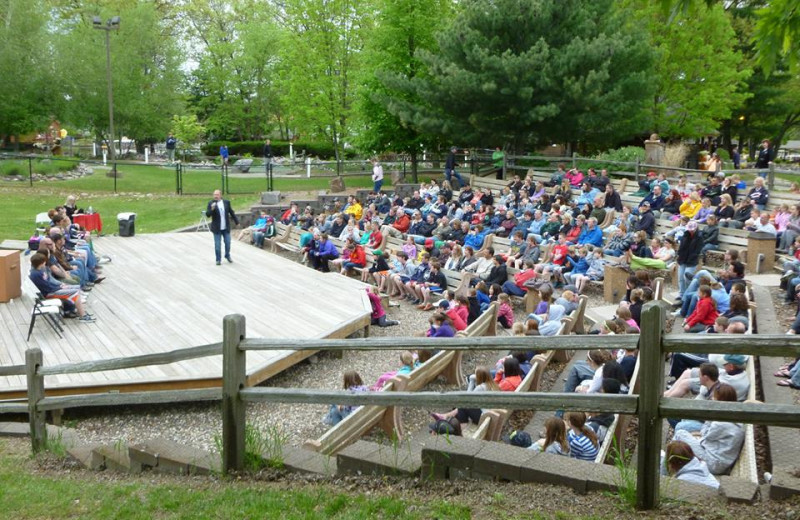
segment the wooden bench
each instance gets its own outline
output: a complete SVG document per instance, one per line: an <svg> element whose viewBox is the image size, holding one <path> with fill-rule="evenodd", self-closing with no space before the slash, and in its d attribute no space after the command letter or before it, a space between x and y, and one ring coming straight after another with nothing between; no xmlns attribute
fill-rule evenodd
<svg viewBox="0 0 800 520"><path fill-rule="evenodd" d="M305 441L304 448L330 455L339 451L355 441L378 424L388 435L403 438L404 432L399 407L363 406L358 408L318 439ZM450 384L460 384L464 381L461 365L463 351L443 350L407 375L397 375L385 384L381 391L416 391L423 388L440 375L444 375ZM494 303L465 330L458 333L459 336L473 337L478 336L494 336L496 332L498 305Z"/></svg>
<svg viewBox="0 0 800 520"><path fill-rule="evenodd" d="M473 439L492 441L500 441L502 431L512 412L510 409L491 409L486 411L481 415L478 428L472 435ZM551 361L555 359L556 351L551 350L534 356L531 361L531 368L526 376L515 390L517 393L534 391L539 391L543 373ZM562 319L562 327L557 335L564 335L569 333L570 323L570 317Z"/></svg>
<svg viewBox="0 0 800 520"><path fill-rule="evenodd" d="M743 480L755 483L759 483L756 456L754 426L753 424L744 424L745 439L738 458L730 472L730 476ZM747 397L748 402L756 400L756 372L754 356L748 356L746 371L748 375L750 385ZM756 308L754 303L751 302L748 312L749 326L745 334L753 334Z"/></svg>
<svg viewBox="0 0 800 520"><path fill-rule="evenodd" d="M612 448L624 447L628 426L630 422L631 416L619 414L615 414L613 422L609 427L598 451L595 462L603 464L609 461L609 457ZM639 368L638 356L632 377L629 383L628 395L633 395L638 393L639 382L638 378Z"/></svg>

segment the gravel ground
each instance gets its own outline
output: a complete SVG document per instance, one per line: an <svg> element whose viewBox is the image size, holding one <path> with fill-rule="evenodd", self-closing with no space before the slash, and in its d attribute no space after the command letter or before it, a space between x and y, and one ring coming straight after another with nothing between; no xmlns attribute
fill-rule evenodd
<svg viewBox="0 0 800 520"><path fill-rule="evenodd" d="M162 437L208 450L216 450L218 437L221 430L221 413L219 403L188 403L184 404L131 406L127 408L70 410L65 413L64 420L66 425L76 428L79 439L88 442L123 443L132 444L157 437ZM345 352L341 360L323 352L293 367L264 383L269 386L336 389L340 387L342 375L346 370L356 370L367 384L373 384L383 372L399 369L399 350L364 352ZM259 403L249 405L247 411L248 423L263 431L278 430L291 445L299 446L306 440L318 438L328 429L321 421L327 410L325 405L266 404ZM427 330L430 313L420 311L410 304L404 302L398 307L386 308L388 318L401 321L398 326L384 328L371 327L371 336L399 337L419 335ZM410 440L421 433L426 435L430 409L404 408L402 414L403 423ZM465 352L463 364L465 374L473 373L475 368L480 365L491 367L506 352L500 351ZM508 430L523 428L533 415L531 411L518 411L513 414L507 426ZM549 366L543 377L543 389L548 391L564 367L557 364ZM452 391L459 388L447 384L440 378L425 389L432 391ZM385 433L376 428L365 437L376 441L383 438ZM602 293L591 293L589 305L602 305ZM518 321L525 318L524 308L515 307L515 314ZM287 257L296 260L296 256L287 253Z"/></svg>
<svg viewBox="0 0 800 520"><path fill-rule="evenodd" d="M782 325L784 330L788 330L794 321L797 311L797 304L785 304L783 293L776 287L770 287L769 290L773 301L776 314L779 321ZM800 390L790 389L794 396L795 403L800 404ZM786 358L786 362L790 362L794 359Z"/></svg>

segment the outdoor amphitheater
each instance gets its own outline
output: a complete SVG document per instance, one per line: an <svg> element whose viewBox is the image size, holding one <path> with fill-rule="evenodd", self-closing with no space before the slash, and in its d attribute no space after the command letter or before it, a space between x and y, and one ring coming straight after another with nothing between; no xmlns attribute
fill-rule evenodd
<svg viewBox="0 0 800 520"><path fill-rule="evenodd" d="M797 348L785 331L786 314L775 301L783 267L773 240L744 230L723 230L717 253L710 254L702 267L716 273L725 267L718 263L727 247L740 248L746 263L746 331L734 341L728 334L681 334L671 306L677 292L677 267L647 270L651 297L641 310L640 333L608 334L603 324L616 318L633 270L623 262L608 260L603 283L590 283L551 335L515 335L498 322L502 302L494 301L454 337L429 337L431 313L379 292L386 315L401 322L393 327L377 327L369 294L375 280L361 281L359 268L346 275L314 270L304 258L303 229L280 221L295 201L288 196L276 204L258 204L240 215L243 225L254 223L261 212L275 216L275 234L261 248L233 239L230 262L214 265L212 238L204 223L170 233L97 236L91 242L96 252L113 260L103 264L104 281L88 294L87 303L97 321L83 326L42 310L37 288L23 276L21 296L0 305L2 351L0 412L29 421L3 423L0 432L30 435L34 451L56 436L75 460L94 470L202 474L243 470L257 437L257 457L279 462L285 471L324 476L383 476L454 481L465 479L555 484L577 492L618 491L622 485L620 464L630 469L642 508L656 505L661 495L697 503L713 499L747 503L790 496L799 486L786 456L797 442L797 414L789 388L777 386L774 375ZM720 478L720 490L663 476L659 487L660 453L673 431L667 419L743 422L742 444L733 464ZM743 404L663 397L671 353L742 354L748 386ZM552 415L577 410L610 417L591 461L543 453L517 445L512 440L523 432L535 443L544 438ZM564 382L597 349L637 352L634 372L621 395L565 392ZM532 351L529 368L512 392L466 392L468 377L480 366L502 368L505 354ZM441 415L454 408L479 409L479 419L454 432L434 434ZM544 298L541 287L510 299L515 322L525 323ZM455 298L474 294L470 282L478 273L441 269ZM489 232L477 254L511 252L510 238ZM509 182L473 174L470 188L500 195ZM386 228L376 251L402 252L406 239ZM633 178L611 180L625 204L637 205ZM342 373L356 371L373 392L344 391ZM322 422L330 406L349 406L352 411L333 427ZM320 213L339 195L327 194L301 203ZM400 370L403 351L428 354L409 371ZM413 195L421 185L397 184L394 192ZM2 245L10 253L28 246L8 240ZM656 224L665 236L674 224L660 219ZM532 183L551 174L527 170ZM369 251L367 270L380 255ZM364 190L350 194L362 200L370 195ZM341 252L346 242L330 238ZM509 281L520 270L508 269Z"/></svg>

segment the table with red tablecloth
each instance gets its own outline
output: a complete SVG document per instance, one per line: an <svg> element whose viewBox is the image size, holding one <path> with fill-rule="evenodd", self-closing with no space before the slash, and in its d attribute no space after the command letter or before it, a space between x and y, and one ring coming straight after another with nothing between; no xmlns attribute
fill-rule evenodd
<svg viewBox="0 0 800 520"><path fill-rule="evenodd" d="M102 232L102 220L99 213L93 213L91 214L74 214L72 219L74 223L80 225L87 231L91 232L93 231Z"/></svg>

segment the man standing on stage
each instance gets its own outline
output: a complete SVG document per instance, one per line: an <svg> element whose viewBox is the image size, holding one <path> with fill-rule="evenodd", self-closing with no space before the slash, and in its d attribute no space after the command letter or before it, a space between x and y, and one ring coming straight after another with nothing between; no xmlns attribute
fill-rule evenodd
<svg viewBox="0 0 800 520"><path fill-rule="evenodd" d="M209 229L213 233L214 239L216 261L216 265L221 265L221 242L224 238L225 250L225 257L228 262L233 263L230 255L231 237L230 233L232 220L235 225L239 225L239 221L231 207L230 201L222 199L221 190L215 190L213 194L213 200L209 201L206 212L206 216L211 218Z"/></svg>

